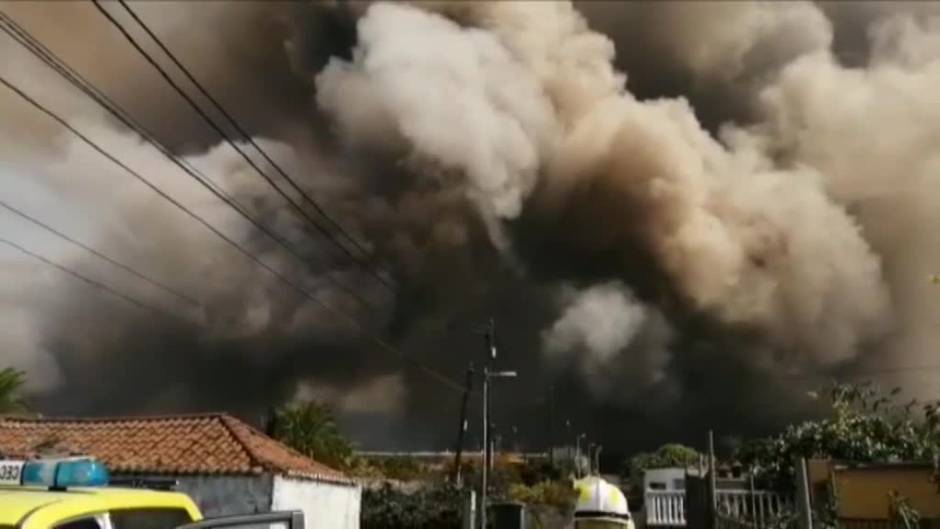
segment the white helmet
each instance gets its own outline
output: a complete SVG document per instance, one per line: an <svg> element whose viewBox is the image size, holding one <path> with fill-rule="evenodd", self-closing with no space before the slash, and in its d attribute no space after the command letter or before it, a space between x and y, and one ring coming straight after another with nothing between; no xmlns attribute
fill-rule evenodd
<svg viewBox="0 0 940 529"><path fill-rule="evenodd" d="M575 488L579 492L574 514L575 528L604 528L633 529L634 525L631 517L626 498L619 488L596 476L589 476L575 482Z"/></svg>

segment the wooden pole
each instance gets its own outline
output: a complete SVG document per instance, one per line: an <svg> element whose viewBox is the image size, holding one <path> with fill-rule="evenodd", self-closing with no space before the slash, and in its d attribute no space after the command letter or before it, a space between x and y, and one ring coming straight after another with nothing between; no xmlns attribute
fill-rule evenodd
<svg viewBox="0 0 940 529"><path fill-rule="evenodd" d="M708 436L708 445L709 499L709 527L713 529L716 525L715 521L717 513L717 490L716 467L716 462L714 446L714 432L709 429Z"/></svg>
<svg viewBox="0 0 940 529"><path fill-rule="evenodd" d="M474 375L473 365L470 363L467 373L463 398L460 412L457 445L455 453L455 460L454 481L459 488L462 484L462 455L465 437L468 426L467 417L469 398L472 392L473 375Z"/></svg>

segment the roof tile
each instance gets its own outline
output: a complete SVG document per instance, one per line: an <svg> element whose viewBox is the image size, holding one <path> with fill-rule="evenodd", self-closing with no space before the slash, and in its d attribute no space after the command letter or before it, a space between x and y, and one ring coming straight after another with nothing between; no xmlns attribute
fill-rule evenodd
<svg viewBox="0 0 940 529"><path fill-rule="evenodd" d="M170 416L134 418L83 419L49 418L0 418L0 453L8 457L32 458L49 451L92 455L102 460L114 472L125 472L182 475L205 474L255 474L266 472L286 476L343 483L352 483L345 475L338 471L304 456L233 417L225 414Z"/></svg>

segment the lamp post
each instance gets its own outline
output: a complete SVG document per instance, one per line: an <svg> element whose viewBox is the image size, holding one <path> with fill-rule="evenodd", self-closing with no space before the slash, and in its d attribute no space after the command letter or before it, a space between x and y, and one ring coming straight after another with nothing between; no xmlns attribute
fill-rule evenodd
<svg viewBox="0 0 940 529"><path fill-rule="evenodd" d="M484 367L483 372L483 441L484 458L481 482L481 507L480 511L481 529L486 529L487 514L488 473L492 454L490 448L489 430L490 426L489 415L490 411L489 386L489 382L491 378L515 378L518 374L514 371L490 371L488 367Z"/></svg>

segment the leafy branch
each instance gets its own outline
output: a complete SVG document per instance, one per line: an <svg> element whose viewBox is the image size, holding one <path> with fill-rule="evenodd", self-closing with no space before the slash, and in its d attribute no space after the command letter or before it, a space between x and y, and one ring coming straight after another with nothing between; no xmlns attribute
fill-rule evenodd
<svg viewBox="0 0 940 529"><path fill-rule="evenodd" d="M0 371L0 414L16 413L26 411L27 407L25 400L20 396L20 392L26 381L24 372L15 369L11 367L7 367Z"/></svg>

